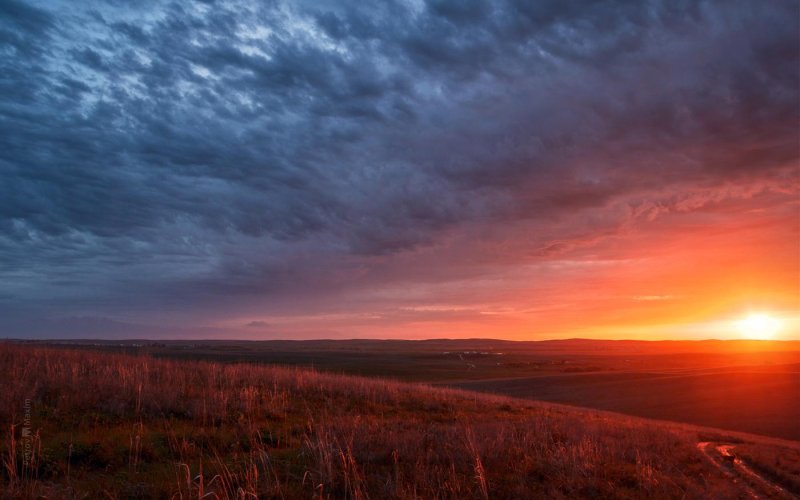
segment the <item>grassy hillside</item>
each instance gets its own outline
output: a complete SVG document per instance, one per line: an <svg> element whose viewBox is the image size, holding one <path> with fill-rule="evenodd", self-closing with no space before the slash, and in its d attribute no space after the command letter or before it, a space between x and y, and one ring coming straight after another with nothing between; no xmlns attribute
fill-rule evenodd
<svg viewBox="0 0 800 500"><path fill-rule="evenodd" d="M259 365L166 360L140 356L4 344L0 344L0 370L6 380L0 395L3 470L0 487L7 497L23 497L236 498L399 498L658 497L729 498L740 492L728 475L697 450L698 433L679 427L609 414L412 384ZM747 451L766 463L775 453L769 446L753 441ZM795 466L796 450L781 447L785 461Z"/></svg>
<svg viewBox="0 0 800 500"><path fill-rule="evenodd" d="M686 370L678 372L622 372L565 374L459 383L458 388L501 394L514 397L555 402L625 413L631 415L690 423L796 440L800 437L800 365L778 365L766 367L735 367L712 370Z"/></svg>

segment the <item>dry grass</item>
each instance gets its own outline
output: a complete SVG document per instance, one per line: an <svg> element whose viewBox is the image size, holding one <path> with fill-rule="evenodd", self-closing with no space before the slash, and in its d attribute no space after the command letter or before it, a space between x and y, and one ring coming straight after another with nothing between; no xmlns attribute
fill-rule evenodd
<svg viewBox="0 0 800 500"><path fill-rule="evenodd" d="M737 446L736 454L748 465L768 479L795 495L800 496L800 450L786 447L768 447L754 443L747 443Z"/></svg>
<svg viewBox="0 0 800 500"><path fill-rule="evenodd" d="M6 381L0 394L3 469L0 484L7 497L231 498L528 498L617 497L624 498L723 497L730 493L718 472L700 457L688 435L635 419L413 384L259 365L175 361L75 350L36 348L0 342L0 368ZM24 422L28 400L30 421Z"/></svg>

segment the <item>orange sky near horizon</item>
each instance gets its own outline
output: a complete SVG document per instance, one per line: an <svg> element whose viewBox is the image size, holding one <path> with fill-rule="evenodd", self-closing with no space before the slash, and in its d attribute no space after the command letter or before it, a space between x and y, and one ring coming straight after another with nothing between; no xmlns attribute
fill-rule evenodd
<svg viewBox="0 0 800 500"><path fill-rule="evenodd" d="M757 338L800 339L800 35L798 2L586 2L404 2L239 2L208 8L177 9L172 3L136 8L80 2L34 2L0 22L8 40L0 111L0 337L38 339L193 339L495 338L529 340L563 338L656 339Z"/></svg>
<svg viewBox="0 0 800 500"><path fill-rule="evenodd" d="M530 255L518 250L530 246L518 233L505 240L489 228L491 246L501 242L502 251L482 249L475 232L454 238L447 246L417 251L407 262L392 262L401 269L413 262L418 268L434 268L441 259L460 259L458 248L469 247L472 253L467 263L476 275L454 279L411 280L407 283L379 284L357 293L340 295L341 309L329 304L316 314L249 316L237 318L226 326L261 321L275 332L288 331L299 337L456 338L474 337L533 340L576 337L622 339L724 339L749 337L736 326L746 316L759 313L775 318L780 324L774 340L800 339L800 205L793 189L767 191L753 196L734 197L686 210L672 210L639 219L605 235L567 243L567 250L553 255Z"/></svg>

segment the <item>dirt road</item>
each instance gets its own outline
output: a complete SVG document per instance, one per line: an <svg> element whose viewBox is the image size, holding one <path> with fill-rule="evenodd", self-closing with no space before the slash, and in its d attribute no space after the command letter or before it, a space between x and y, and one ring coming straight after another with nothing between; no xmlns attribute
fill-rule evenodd
<svg viewBox="0 0 800 500"><path fill-rule="evenodd" d="M757 499L768 498L792 499L796 497L770 479L758 473L736 455L734 445L726 443L719 443L704 441L696 444L698 449L707 459L740 488L747 498Z"/></svg>

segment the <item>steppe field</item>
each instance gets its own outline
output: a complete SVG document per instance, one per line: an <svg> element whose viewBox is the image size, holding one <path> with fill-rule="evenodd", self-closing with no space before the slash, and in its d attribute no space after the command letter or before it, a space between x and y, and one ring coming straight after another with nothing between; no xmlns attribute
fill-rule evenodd
<svg viewBox="0 0 800 500"><path fill-rule="evenodd" d="M0 367L7 381L0 395L4 496L8 498L585 498L792 498L800 493L800 443L780 434L793 432L787 418L798 415L797 400L785 394L773 430L759 435L503 396L488 391L512 393L537 376L515 377L502 383L494 380L458 382L458 365L465 359L484 360L483 352L464 348L440 378L443 383L468 386L482 384L479 392L387 378L350 375L331 366L318 367L269 363L268 346L249 346L262 353L258 361L165 359L163 345L47 346L6 342L0 345ZM582 377L588 363L573 345L576 356L540 367L547 384L531 382L529 396L545 386L553 394L570 384L599 392L606 382L584 383ZM631 375L611 375L615 368L594 358L599 377L611 377L611 386ZM349 351L345 343L328 346L330 364ZM180 348L213 359L214 346ZM790 351L764 354L771 368ZM643 408L629 413L655 412L652 399L643 398ZM321 352L319 344L309 351L294 347L297 358ZM533 345L520 346L519 357L532 356ZM425 345L412 347L420 356L433 354ZM393 346L381 355L390 359L401 351ZM477 363L466 361L466 374L479 370ZM796 388L789 379L788 385L774 385L776 391ZM368 358L369 348L359 345L357 351ZM719 381L718 370L710 369L711 380ZM631 394L617 399L631 406ZM741 367L732 373L749 373Z"/></svg>

